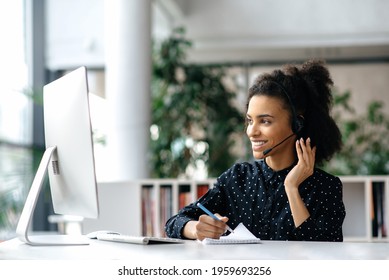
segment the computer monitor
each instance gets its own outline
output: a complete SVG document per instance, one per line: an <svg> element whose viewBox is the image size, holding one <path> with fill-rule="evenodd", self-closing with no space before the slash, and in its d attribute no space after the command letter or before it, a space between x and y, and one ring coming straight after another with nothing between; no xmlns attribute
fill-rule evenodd
<svg viewBox="0 0 389 280"><path fill-rule="evenodd" d="M58 214L73 215L89 218L98 218L99 211L93 147L92 133L89 106L87 75L87 67L81 67L44 86L43 94L44 123L46 148L32 184L19 220L16 232L20 240L31 245L85 245L90 243L85 236L62 235L54 234L39 235L29 234L29 229L38 196L42 189L42 184L48 172L54 212Z"/></svg>

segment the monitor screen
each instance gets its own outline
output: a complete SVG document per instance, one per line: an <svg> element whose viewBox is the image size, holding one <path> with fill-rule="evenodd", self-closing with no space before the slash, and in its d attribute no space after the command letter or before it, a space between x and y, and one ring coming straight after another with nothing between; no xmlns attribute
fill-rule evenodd
<svg viewBox="0 0 389 280"><path fill-rule="evenodd" d="M28 235L29 227L38 196L41 190L44 178L48 172L54 212L58 214L81 216L87 218L97 218L99 211L94 159L92 132L89 108L89 102L87 76L87 71L85 67L81 67L44 86L43 93L44 122L46 149L33 182L17 227L17 234L22 241L32 245L70 245L89 244L87 238L80 236L45 235L47 236Z"/></svg>

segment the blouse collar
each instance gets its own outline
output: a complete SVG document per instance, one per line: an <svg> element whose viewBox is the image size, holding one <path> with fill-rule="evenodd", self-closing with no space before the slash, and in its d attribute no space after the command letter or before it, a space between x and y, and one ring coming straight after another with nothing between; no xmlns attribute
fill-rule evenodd
<svg viewBox="0 0 389 280"><path fill-rule="evenodd" d="M290 166L284 169L277 171L273 170L266 162L264 158L263 160L258 161L263 173L264 177L267 182L273 179L279 178L280 179L283 181L286 176L297 163L298 162L295 162Z"/></svg>

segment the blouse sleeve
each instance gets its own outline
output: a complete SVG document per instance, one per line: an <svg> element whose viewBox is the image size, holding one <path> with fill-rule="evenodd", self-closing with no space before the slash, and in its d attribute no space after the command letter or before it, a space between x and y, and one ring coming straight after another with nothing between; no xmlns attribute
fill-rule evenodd
<svg viewBox="0 0 389 280"><path fill-rule="evenodd" d="M309 218L293 231L293 235L296 240L330 241L343 241L342 225L346 214L343 199L342 183L338 177L333 177L334 179L319 183L326 186L325 190L321 190L318 199L314 206L310 205L308 208L311 214Z"/></svg>

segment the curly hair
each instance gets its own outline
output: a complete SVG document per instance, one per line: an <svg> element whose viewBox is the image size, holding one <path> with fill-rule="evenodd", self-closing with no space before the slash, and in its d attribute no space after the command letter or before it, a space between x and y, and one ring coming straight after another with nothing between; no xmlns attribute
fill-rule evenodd
<svg viewBox="0 0 389 280"><path fill-rule="evenodd" d="M311 138L312 144L316 146L316 164L320 165L324 161L328 161L335 153L341 149L342 143L342 138L340 130L331 115L331 111L333 103L333 98L331 90L333 85L332 79L324 61L320 60L311 59L300 65L289 64L283 65L281 69L277 69L269 73L265 73L257 77L253 84L249 89L249 93L247 101L246 110L252 97L258 95L263 95L280 99L283 103L283 107L289 111L291 124L294 122L294 114L303 119L304 125L302 129L297 133L298 137Z"/></svg>

